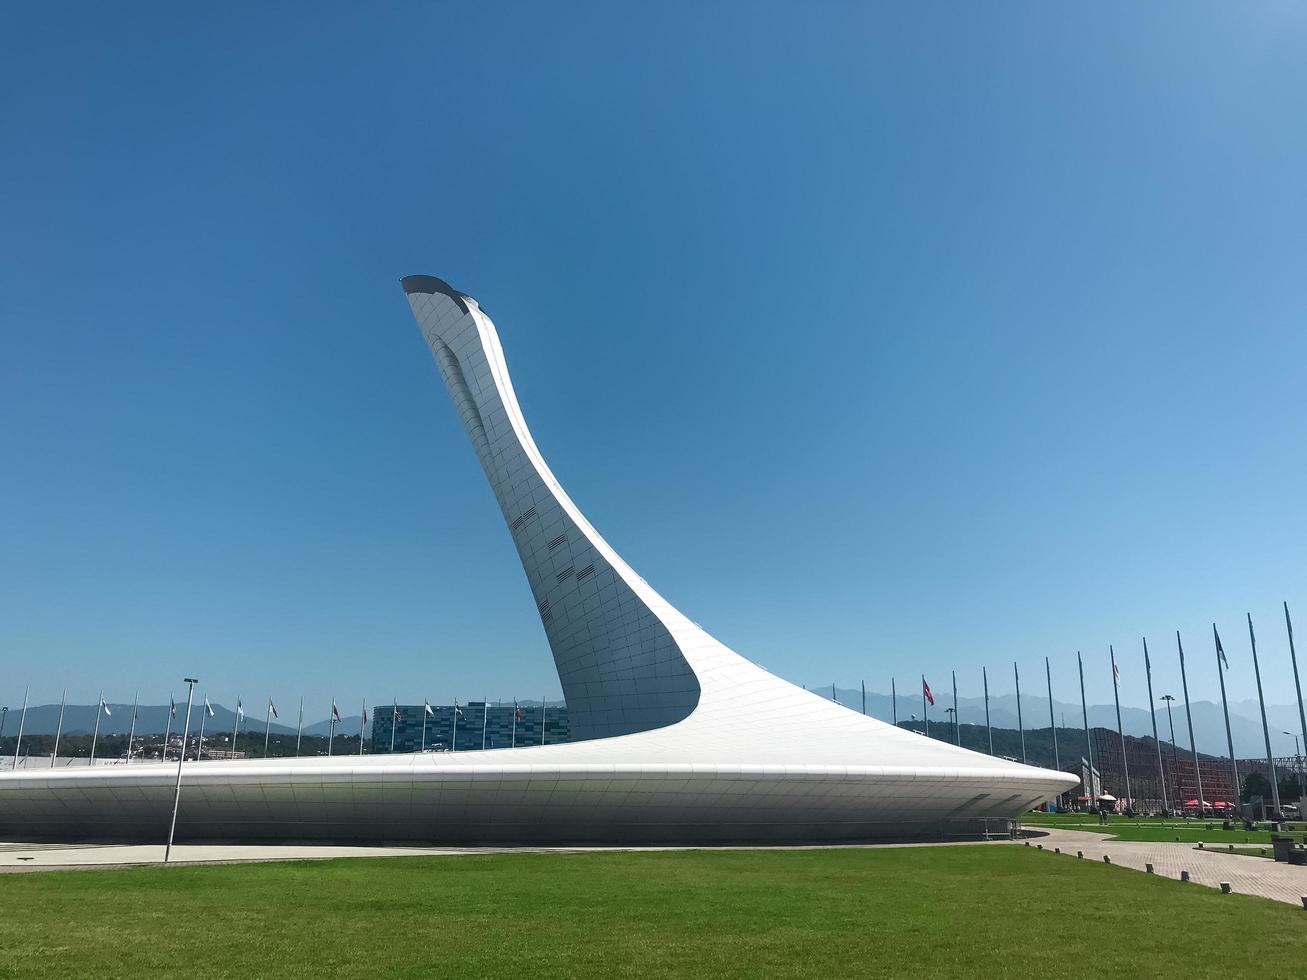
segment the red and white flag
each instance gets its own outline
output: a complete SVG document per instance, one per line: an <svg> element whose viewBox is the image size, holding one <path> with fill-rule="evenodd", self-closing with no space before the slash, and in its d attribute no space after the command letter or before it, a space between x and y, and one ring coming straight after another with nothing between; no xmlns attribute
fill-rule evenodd
<svg viewBox="0 0 1307 980"><path fill-rule="evenodd" d="M930 688L923 676L922 686L923 684L923 695L929 704L933 706L935 702Z"/></svg>

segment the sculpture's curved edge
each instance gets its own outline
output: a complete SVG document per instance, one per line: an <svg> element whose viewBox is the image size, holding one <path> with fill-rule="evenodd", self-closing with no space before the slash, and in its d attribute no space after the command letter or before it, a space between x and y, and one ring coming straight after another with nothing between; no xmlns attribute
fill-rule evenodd
<svg viewBox="0 0 1307 980"><path fill-rule="evenodd" d="M622 736L675 724L690 716L701 702L701 682L679 639L694 627L639 576L595 529L561 485L538 448L518 402L495 325L476 300L436 277L411 276L403 280L410 306L508 526L541 617L568 705L574 735L583 738Z"/></svg>

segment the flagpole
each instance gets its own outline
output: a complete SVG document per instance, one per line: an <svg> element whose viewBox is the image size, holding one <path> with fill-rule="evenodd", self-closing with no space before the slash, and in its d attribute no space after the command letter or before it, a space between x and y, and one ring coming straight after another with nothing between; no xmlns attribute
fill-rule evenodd
<svg viewBox="0 0 1307 980"><path fill-rule="evenodd" d="M1261 680L1257 654L1255 636L1250 612L1247 617L1259 699L1259 703L1264 733L1265 742L1275 813L1275 819L1281 819L1281 803L1275 766L1271 748Z"/></svg>
<svg viewBox="0 0 1307 980"><path fill-rule="evenodd" d="M1123 765L1126 793L1126 805L1129 810L1134 810L1130 782L1128 760L1119 703L1119 680L1118 671L1115 659L1113 646L1109 644L1109 650L1113 674L1113 684L1114 700L1123 760Z"/></svg>
<svg viewBox="0 0 1307 980"><path fill-rule="evenodd" d="M186 741L193 698L193 689L198 680L191 678L184 679L188 684L188 702L182 741L182 749L179 755L177 776L173 811L165 853L164 863L168 863L174 839L177 816L179 806L182 777L182 767L184 759Z"/></svg>
<svg viewBox="0 0 1307 980"><path fill-rule="evenodd" d="M238 694L237 705L233 729L231 750L232 754L231 759L235 758L237 734L238 733L239 723L242 713L242 708L240 696Z"/></svg>
<svg viewBox="0 0 1307 980"><path fill-rule="evenodd" d="M861 704L862 714L866 715L866 703L865 680L861 681Z"/></svg>
<svg viewBox="0 0 1307 980"><path fill-rule="evenodd" d="M397 699L393 699L392 716L392 730L389 750L390 754L394 754L394 749L398 715Z"/></svg>
<svg viewBox="0 0 1307 980"><path fill-rule="evenodd" d="M459 706L456 697L454 703L452 725L451 752L456 751L457 737L457 725L459 717Z"/></svg>
<svg viewBox="0 0 1307 980"><path fill-rule="evenodd" d="M66 687L61 695L61 702L56 737L54 744L54 750L52 754L51 769L55 768L56 764L58 747L61 734L66 698Z"/></svg>
<svg viewBox="0 0 1307 980"><path fill-rule="evenodd" d="M1087 702L1085 694L1082 653L1077 650L1077 655L1082 703L1082 712L1088 757L1087 761L1089 767L1087 793L1093 807L1097 809L1097 795L1095 791L1094 772L1092 742L1087 714Z"/></svg>
<svg viewBox="0 0 1307 980"><path fill-rule="evenodd" d="M426 740L427 720L430 710L429 700L424 699L423 719L421 741L421 751L425 754Z"/></svg>
<svg viewBox="0 0 1307 980"><path fill-rule="evenodd" d="M1305 711L1296 656L1292 623L1286 601L1283 605L1293 668L1300 715L1300 720L1304 746L1307 746L1307 711Z"/></svg>
<svg viewBox="0 0 1307 980"><path fill-rule="evenodd" d="M896 679L892 677L891 679L892 701L892 713L893 723L896 728L898 726L897 713Z"/></svg>
<svg viewBox="0 0 1307 980"><path fill-rule="evenodd" d="M1177 630L1177 643L1182 674L1182 683L1185 700L1186 714L1189 734L1191 742L1191 752L1194 761L1198 794L1198 801L1199 817L1203 815L1205 803L1201 778L1201 772L1193 729L1189 697L1187 689L1187 678L1183 650L1179 631Z"/></svg>
<svg viewBox="0 0 1307 980"><path fill-rule="evenodd" d="M1022 758L1022 764L1027 764L1027 757L1023 723L1019 679L1018 663L1014 662L1014 673L1016 693L1016 699Z"/></svg>
<svg viewBox="0 0 1307 980"><path fill-rule="evenodd" d="M363 747L364 729L367 720L366 705L366 699L362 699L362 713L360 721L360 748L359 755L363 756Z"/></svg>
<svg viewBox="0 0 1307 980"><path fill-rule="evenodd" d="M958 705L956 675L955 669L952 673L953 699L953 718L955 737L955 745L960 745L960 725L958 713Z"/></svg>
<svg viewBox="0 0 1307 980"><path fill-rule="evenodd" d="M488 716L488 696L483 702L483 723L482 746L482 750L486 750L486 743Z"/></svg>
<svg viewBox="0 0 1307 980"><path fill-rule="evenodd" d="M162 762L167 762L167 753L171 729L171 722L175 713L175 702L170 691L170 707L166 722L166 728L161 757Z"/></svg>
<svg viewBox="0 0 1307 980"><path fill-rule="evenodd" d="M301 747L303 715L303 696L301 696L299 703L299 713L297 729L296 758L300 756Z"/></svg>
<svg viewBox="0 0 1307 980"><path fill-rule="evenodd" d="M331 715L329 721L329 728L328 757L332 756L334 740L334 733L337 713L336 704L333 697Z"/></svg>
<svg viewBox="0 0 1307 980"><path fill-rule="evenodd" d="M516 748L516 728L518 708L517 700L515 698L512 726L511 747Z"/></svg>
<svg viewBox="0 0 1307 980"><path fill-rule="evenodd" d="M101 713L104 707L103 689L101 689L95 710L96 715L96 719L93 732L93 739L90 752L90 758L88 763L88 767L93 767L95 758L95 751L98 739L98 730L100 725Z"/></svg>
<svg viewBox="0 0 1307 980"><path fill-rule="evenodd" d="M1158 737L1153 690L1151 683L1151 664L1147 648L1146 638L1142 638L1144 650L1147 684L1153 735L1157 754L1159 777L1162 795L1163 811L1170 810L1167 798L1166 778L1159 738Z"/></svg>
<svg viewBox="0 0 1307 980"><path fill-rule="evenodd" d="M541 731L541 746L545 745L545 738L546 706L545 696L542 696L542 708Z"/></svg>
<svg viewBox="0 0 1307 980"><path fill-rule="evenodd" d="M139 690L134 695L133 712L129 735L129 742L127 752L127 763L130 764L132 759L132 748L134 737L134 731L137 719L139 695Z"/></svg>
<svg viewBox="0 0 1307 980"><path fill-rule="evenodd" d="M20 716L20 726L15 747L14 760L13 769L17 770L22 737L25 724L25 717L29 699L30 687L25 687L25 691L22 709Z"/></svg>
<svg viewBox="0 0 1307 980"><path fill-rule="evenodd" d="M922 678L922 697L923 711L924 733L926 737L929 737L929 724L927 707L926 688L926 682L923 673Z"/></svg>
<svg viewBox="0 0 1307 980"><path fill-rule="evenodd" d="M208 706L207 696L205 696L205 708L201 713L201 721L197 745L196 761L200 761L202 757L202 753L204 730L209 711Z"/></svg>
<svg viewBox="0 0 1307 980"><path fill-rule="evenodd" d="M982 677L984 689L985 709L986 724L989 748L989 755L994 755L993 748L992 730L990 718L989 703L989 696L987 678L987 669L982 665Z"/></svg>
<svg viewBox="0 0 1307 980"><path fill-rule="evenodd" d="M1224 718L1227 736L1227 743L1234 782L1234 794L1237 800L1240 795L1241 782L1232 740L1232 736L1228 710L1228 705L1222 660L1226 665L1225 669L1228 669L1228 659L1224 652L1215 623L1213 623L1213 632L1217 657L1218 677L1220 681Z"/></svg>
<svg viewBox="0 0 1307 980"><path fill-rule="evenodd" d="M1049 703L1050 717L1050 725L1051 729L1055 760L1055 769L1060 771L1060 757L1059 753L1057 729L1054 712L1053 699L1051 687L1051 669L1049 663L1049 659L1046 655L1046 677Z"/></svg>
<svg viewBox="0 0 1307 980"><path fill-rule="evenodd" d="M270 731L270 723L272 708L272 699L269 697L265 711L265 741L263 758L267 758L268 754Z"/></svg>

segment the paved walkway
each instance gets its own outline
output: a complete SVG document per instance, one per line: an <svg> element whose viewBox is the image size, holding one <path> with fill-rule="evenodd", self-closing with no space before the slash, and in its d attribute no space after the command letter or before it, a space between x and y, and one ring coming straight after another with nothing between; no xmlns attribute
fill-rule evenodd
<svg viewBox="0 0 1307 980"><path fill-rule="evenodd" d="M1199 851L1193 843L1151 842L1115 840L1106 834L1079 831L1051 830L1046 835L1026 839L1032 848L1042 845L1046 851L1059 848L1074 861L1077 851L1083 851L1085 860L1102 862L1104 855L1109 856L1112 864L1145 872L1147 863L1153 864L1156 874L1178 880L1182 871L1189 871L1191 882L1216 888L1223 882L1229 882L1234 893L1256 895L1301 906L1303 896L1307 895L1307 867L1290 865L1254 856L1225 853L1215 849Z"/></svg>
<svg viewBox="0 0 1307 980"><path fill-rule="evenodd" d="M727 846L688 847L684 846L535 846L513 847L385 846L353 845L228 843L224 844L178 844L173 847L170 864L238 863L295 860L325 860L348 857L447 856L513 853L574 853L628 851L731 850L742 848ZM153 865L162 863L165 847L155 844L47 843L0 842L0 873ZM1010 843L1006 839L999 841L955 841L926 843L823 845L791 845L769 848L797 850L837 847L856 848L970 846L1004 846Z"/></svg>
<svg viewBox="0 0 1307 980"><path fill-rule="evenodd" d="M1190 843L1120 841L1105 834L1053 829L1043 836L1026 838L1031 848L1042 845L1045 850L1062 849L1060 860L1076 860L1076 851L1083 851L1084 859L1099 862L1108 854L1113 864L1142 872L1150 862L1156 873L1176 880L1185 869L1194 883L1215 888L1228 881L1236 893L1257 895L1299 906L1307 890L1307 867L1292 866L1265 859L1210 850L1199 851ZM582 847L470 848L442 847L366 846L301 844L177 844L173 849L171 861L176 864L237 863L261 861L324 860L347 857L439 856L504 853L568 853L621 850L679 850L684 848L654 847L608 848ZM156 865L163 860L163 845L74 843L0 843L0 873L65 869ZM976 842L952 842L933 844L844 845L859 848L918 846L976 846ZM1024 846L998 840L984 846Z"/></svg>

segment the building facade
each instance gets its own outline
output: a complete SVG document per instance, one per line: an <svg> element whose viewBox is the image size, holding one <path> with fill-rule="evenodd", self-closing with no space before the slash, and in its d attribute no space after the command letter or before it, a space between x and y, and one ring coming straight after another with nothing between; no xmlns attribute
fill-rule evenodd
<svg viewBox="0 0 1307 980"><path fill-rule="evenodd" d="M520 705L472 701L457 707L450 705L432 705L429 714L425 705L379 705L373 711L371 749L373 753L433 751L470 751L561 744L571 741L566 705Z"/></svg>

